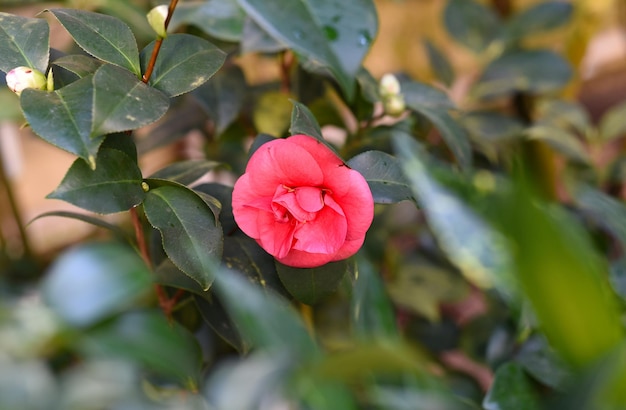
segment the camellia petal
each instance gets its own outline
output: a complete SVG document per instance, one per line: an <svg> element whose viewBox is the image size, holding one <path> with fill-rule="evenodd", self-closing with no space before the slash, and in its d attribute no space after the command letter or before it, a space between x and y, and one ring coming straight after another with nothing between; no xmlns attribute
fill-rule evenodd
<svg viewBox="0 0 626 410"><path fill-rule="evenodd" d="M301 225L296 231L294 236L296 240L293 247L295 249L311 253L317 253L334 255L343 245L346 239L347 227L347 221L345 215L328 206L318 213L314 223L306 223Z"/></svg>
<svg viewBox="0 0 626 410"><path fill-rule="evenodd" d="M295 194L298 203L305 211L310 212L318 212L323 208L324 204L323 192L320 188L314 187L300 187L295 189Z"/></svg>

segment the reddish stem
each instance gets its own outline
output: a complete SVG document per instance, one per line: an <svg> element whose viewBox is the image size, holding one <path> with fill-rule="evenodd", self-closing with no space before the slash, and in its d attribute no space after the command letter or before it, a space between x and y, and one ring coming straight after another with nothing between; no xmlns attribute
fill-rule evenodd
<svg viewBox="0 0 626 410"><path fill-rule="evenodd" d="M145 72L142 77L142 81L145 83L148 83L154 69L155 64L163 41L163 37L158 37L156 41L147 67ZM165 31L168 27L178 2L178 0L171 0L169 5L168 12L166 19L164 23Z"/></svg>

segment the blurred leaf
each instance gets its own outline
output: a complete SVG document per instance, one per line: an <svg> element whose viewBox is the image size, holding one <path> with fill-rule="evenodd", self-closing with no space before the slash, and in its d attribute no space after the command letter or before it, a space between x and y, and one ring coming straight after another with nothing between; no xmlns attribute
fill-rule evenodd
<svg viewBox="0 0 626 410"><path fill-rule="evenodd" d="M572 372L551 348L542 336L530 337L520 348L514 359L525 371L543 384L558 390L566 391L569 386L568 385L572 377Z"/></svg>
<svg viewBox="0 0 626 410"><path fill-rule="evenodd" d="M215 122L216 134L221 135L238 116L244 105L247 90L247 86L243 72L239 67L234 65L231 67L226 67L218 71L213 78L213 80L206 83L194 90L192 94L199 103L203 109L211 118Z"/></svg>
<svg viewBox="0 0 626 410"><path fill-rule="evenodd" d="M513 15L507 23L505 27L505 36L508 41L515 42L525 37L541 34L563 26L569 22L574 11L574 7L572 4L560 1L544 1L531 6Z"/></svg>
<svg viewBox="0 0 626 410"><path fill-rule="evenodd" d="M411 185L416 199L424 212L428 223L441 248L452 262L460 269L464 276L476 285L483 287L494 287L515 300L517 289L512 274L512 267L505 239L485 222L468 206L438 183L428 171L426 154L420 146L407 134L396 132L392 139L395 153L399 160L407 178Z"/></svg>
<svg viewBox="0 0 626 410"><path fill-rule="evenodd" d="M332 0L322 3L318 2L314 3L303 0L295 0L290 2L257 0L238 0L240 5L253 20L264 30L277 40L286 44L296 52L301 55L307 60L330 69L348 98L350 100L354 93L354 83L351 76L355 73L348 72L340 56L337 56L332 48L324 30L316 21L316 15L340 6L336 0ZM366 41L363 47L367 49L370 44ZM364 33L369 33L364 25ZM358 43L353 47L359 47ZM365 21L358 24L368 23Z"/></svg>
<svg viewBox="0 0 626 410"><path fill-rule="evenodd" d="M238 5L236 0L209 0L209 1L190 3L182 3L177 6L176 11L172 17L168 30L174 30L182 24L188 24L193 25L211 36L224 41L237 42L241 40L246 15Z"/></svg>
<svg viewBox="0 0 626 410"><path fill-rule="evenodd" d="M310 305L314 305L335 291L349 268L350 260L345 259L340 261L331 262L321 266L313 268L295 268L276 262L276 270L282 283L287 290L294 298L303 303Z"/></svg>
<svg viewBox="0 0 626 410"><path fill-rule="evenodd" d="M107 222L100 218L89 215L68 211L51 211L38 215L29 222L29 225L39 219L46 217L63 217L78 220L109 230L119 238L131 242L131 237L123 230L118 226Z"/></svg>
<svg viewBox="0 0 626 410"><path fill-rule="evenodd" d="M126 247L113 243L91 243L79 245L62 254L49 268L42 286L43 296L49 306L64 320L71 325L81 327L90 326L101 320L124 310L151 291L152 279L150 273L138 254Z"/></svg>
<svg viewBox="0 0 626 410"><path fill-rule="evenodd" d="M589 130L593 126L590 119L589 114L586 109L581 103L561 100L546 100L538 102L537 110L540 117L539 123L546 123L562 129L572 129L586 137Z"/></svg>
<svg viewBox="0 0 626 410"><path fill-rule="evenodd" d="M521 367L517 364L513 363L505 363L499 367L495 375L494 381L483 401L483 408L487 410L515 409L518 410L538 410L542 408L537 393L533 390L533 386Z"/></svg>
<svg viewBox="0 0 626 410"><path fill-rule="evenodd" d="M507 141L520 138L525 127L521 121L514 117L505 115L492 111L477 111L467 113L459 120L472 136L489 144Z"/></svg>
<svg viewBox="0 0 626 410"><path fill-rule="evenodd" d="M36 69L43 73L47 72L49 57L49 27L47 21L43 19L22 17L0 11L0 71L8 72L14 68L21 66L25 66Z"/></svg>
<svg viewBox="0 0 626 410"><path fill-rule="evenodd" d="M401 81L401 92L404 97L408 107L418 111L422 108L441 109L451 109L455 108L454 104L450 99L446 93L439 89L417 81Z"/></svg>
<svg viewBox="0 0 626 410"><path fill-rule="evenodd" d="M507 52L489 64L485 69L482 75L474 86L472 93L475 97L484 99L506 95L516 92L521 92L535 94L541 94L557 90L565 86L573 75L573 70L569 63L560 55L548 50L522 50Z"/></svg>
<svg viewBox="0 0 626 410"><path fill-rule="evenodd" d="M0 360L0 408L8 410L43 410L50 407L56 400L57 386L53 373L49 366L44 360L33 358L29 358L18 360L13 360L9 357L3 356Z"/></svg>
<svg viewBox="0 0 626 410"><path fill-rule="evenodd" d="M249 17L247 17L244 22L241 44L240 45L242 53L260 52L263 53L275 53L286 49L287 45L269 35L256 21Z"/></svg>
<svg viewBox="0 0 626 410"><path fill-rule="evenodd" d="M470 169L472 165L472 151L466 131L444 110L421 107L415 111L417 111L428 119L437 128L448 147L454 155L460 167L464 170Z"/></svg>
<svg viewBox="0 0 626 410"><path fill-rule="evenodd" d="M181 33L169 35L163 40L161 48L148 84L171 97L177 96L191 91L208 81L220 68L223 64L226 56L224 52L208 41L193 35ZM141 67L145 70L148 65L155 43L151 42L141 53Z"/></svg>
<svg viewBox="0 0 626 410"><path fill-rule="evenodd" d="M620 244L622 251L626 251L626 206L624 202L612 197L605 193L597 189L587 185L579 184L573 190L573 198L575 203L583 212L588 217L612 235Z"/></svg>
<svg viewBox="0 0 626 410"><path fill-rule="evenodd" d="M11 121L16 123L24 120L23 113L20 107L20 101L18 96L14 93L10 91L8 87L3 87L4 83L2 78L3 74L0 72L0 106L4 108L0 112L0 121Z"/></svg>
<svg viewBox="0 0 626 410"><path fill-rule="evenodd" d="M544 141L549 145L559 152L571 159L583 163L590 163L589 155L583 143L573 134L563 129L552 126L536 125L527 129L526 133L529 139Z"/></svg>
<svg viewBox="0 0 626 410"><path fill-rule="evenodd" d="M53 61L52 64L63 68L75 74L80 78L82 78L95 73L97 69L101 67L103 63L97 59L84 55L66 55Z"/></svg>
<svg viewBox="0 0 626 410"><path fill-rule="evenodd" d="M154 122L164 115L169 107L169 100L167 96L155 89L148 86L126 70L112 65L105 64L97 70L93 77L94 95L94 104L92 131L90 135L94 137L99 135L136 129Z"/></svg>
<svg viewBox="0 0 626 410"><path fill-rule="evenodd" d="M205 160L185 160L183 161L179 161L167 166L152 174L149 178L169 180L177 182L183 185L189 185L206 175L209 172L222 165L221 163L215 161Z"/></svg>
<svg viewBox="0 0 626 410"><path fill-rule="evenodd" d="M56 146L80 157L93 167L95 167L95 159L98 149L104 138L100 137L91 138L93 96L92 77L88 76L60 89L53 92L48 92L31 89L26 89L22 92L20 100L25 117L34 132L48 142Z"/></svg>
<svg viewBox="0 0 626 410"><path fill-rule="evenodd" d="M603 141L610 141L626 135L626 101L612 107L602 116L599 128L601 137Z"/></svg>
<svg viewBox="0 0 626 410"><path fill-rule="evenodd" d="M381 151L366 151L350 159L346 164L351 168L361 173L367 182L374 198L374 203L379 203L386 204L399 202L403 200L412 200L413 198L411 191L403 172L396 158L388 154Z"/></svg>
<svg viewBox="0 0 626 410"><path fill-rule="evenodd" d="M191 390L197 390L200 381L202 360L200 349L193 335L186 329L176 322L169 322L161 312L155 311L137 311L124 314L88 332L80 348L91 356L100 357L117 357L127 360L135 361L151 371L166 376L174 378L183 385Z"/></svg>
<svg viewBox="0 0 626 410"><path fill-rule="evenodd" d="M118 150L103 148L98 154L96 161L96 168L92 170L84 161L77 159L72 165L61 183L47 198L60 199L87 210L102 214L106 214L126 211L142 202L145 197L145 193L142 188L142 178L140 169L126 154Z"/></svg>
<svg viewBox="0 0 626 410"><path fill-rule="evenodd" d="M351 311L352 321L355 333L360 337L364 339L380 338L387 339L398 339L399 335L395 314L389 298L385 292L383 280L379 277L379 272L375 271L374 267L364 256L357 256L357 278L354 286L351 303Z"/></svg>
<svg viewBox="0 0 626 410"><path fill-rule="evenodd" d="M455 75L454 70L450 63L443 53L436 47L434 43L425 38L424 43L433 74L444 84L449 87L453 83Z"/></svg>
<svg viewBox="0 0 626 410"><path fill-rule="evenodd" d="M281 136L287 130L289 126L291 107L288 96L283 93L276 91L270 91L261 95L254 108L253 115L254 126L259 133L277 136Z"/></svg>
<svg viewBox="0 0 626 410"><path fill-rule="evenodd" d="M210 288L215 272L215 262L221 258L223 246L223 233L212 209L197 195L192 191L182 186L165 185L160 187L157 180L146 180L152 188L147 192L144 204L144 210L150 224L160 231L164 250L175 265L201 285L204 290Z"/></svg>
<svg viewBox="0 0 626 410"><path fill-rule="evenodd" d="M214 288L230 317L237 327L246 342L258 349L265 351L282 351L292 353L291 359L310 360L318 356L319 352L317 345L311 338L304 325L297 314L285 300L274 294L261 289L258 285L254 285L236 273L223 269L216 278Z"/></svg>
<svg viewBox="0 0 626 410"><path fill-rule="evenodd" d="M141 75L138 50L135 38L129 27L123 22L115 17L83 10L73 9L49 9L48 11L54 15L83 50L97 58L115 65L128 69L138 77Z"/></svg>
<svg viewBox="0 0 626 410"><path fill-rule="evenodd" d="M483 51L495 40L499 38L502 30L501 23L498 17L492 9L474 0L448 0L447 4L444 11L444 21L445 27L450 34L456 41L475 52L479 53Z"/></svg>

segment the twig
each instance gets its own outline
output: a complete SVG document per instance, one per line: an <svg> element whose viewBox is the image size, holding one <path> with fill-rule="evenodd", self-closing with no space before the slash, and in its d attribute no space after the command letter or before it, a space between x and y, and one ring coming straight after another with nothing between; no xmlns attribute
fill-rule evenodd
<svg viewBox="0 0 626 410"><path fill-rule="evenodd" d="M159 36L156 40L148 65L145 72L142 76L142 80L144 83L148 83L154 69L158 55L160 51L162 43L164 38ZM168 12L166 19L164 23L165 31L168 27L178 2L178 0L171 0L169 5Z"/></svg>

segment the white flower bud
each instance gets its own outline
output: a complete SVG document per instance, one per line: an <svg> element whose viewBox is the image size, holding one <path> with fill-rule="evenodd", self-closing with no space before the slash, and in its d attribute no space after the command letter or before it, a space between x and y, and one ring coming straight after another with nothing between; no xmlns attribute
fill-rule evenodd
<svg viewBox="0 0 626 410"><path fill-rule="evenodd" d="M388 115L395 116L399 116L405 111L406 107L404 98L401 93L395 95L391 95L384 99L383 104L384 112Z"/></svg>
<svg viewBox="0 0 626 410"><path fill-rule="evenodd" d="M44 74L37 70L29 67L21 66L10 70L6 76L6 81L7 85L12 91L18 95L20 95L23 90L27 88L31 88L43 90L47 88L47 80Z"/></svg>
<svg viewBox="0 0 626 410"><path fill-rule="evenodd" d="M147 15L147 19L150 25L157 35L162 38L166 38L167 36L165 25L166 20L168 15L168 5L159 5L151 10Z"/></svg>
<svg viewBox="0 0 626 410"><path fill-rule="evenodd" d="M401 90L400 84L397 78L392 74L385 74L381 79L379 83L379 92L382 97L386 97L400 94Z"/></svg>

